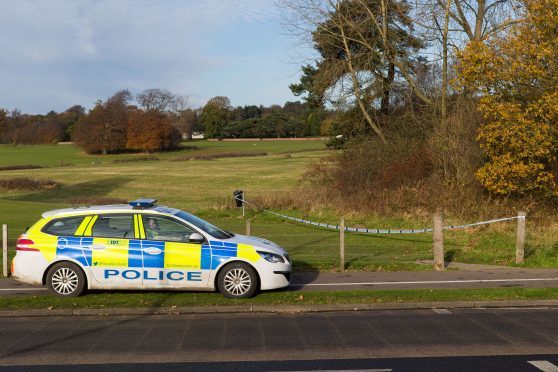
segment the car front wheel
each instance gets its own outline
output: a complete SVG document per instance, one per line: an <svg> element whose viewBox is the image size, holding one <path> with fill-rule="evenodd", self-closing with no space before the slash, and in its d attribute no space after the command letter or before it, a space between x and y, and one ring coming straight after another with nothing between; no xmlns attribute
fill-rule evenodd
<svg viewBox="0 0 558 372"><path fill-rule="evenodd" d="M258 278L254 269L245 263L237 262L228 265L219 273L218 280L218 289L225 297L232 298L248 298L254 295L258 286Z"/></svg>
<svg viewBox="0 0 558 372"><path fill-rule="evenodd" d="M85 277L83 271L75 264L68 262L64 262L53 265L47 273L47 284L49 292L55 295L65 297L75 297L79 295L83 292L85 285Z"/></svg>

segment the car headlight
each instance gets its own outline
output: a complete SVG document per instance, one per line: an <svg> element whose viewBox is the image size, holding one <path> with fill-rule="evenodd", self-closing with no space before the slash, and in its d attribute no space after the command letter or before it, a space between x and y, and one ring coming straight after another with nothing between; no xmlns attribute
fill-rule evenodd
<svg viewBox="0 0 558 372"><path fill-rule="evenodd" d="M268 252L258 251L256 252L263 258L269 262L274 263L283 263L285 262L282 256L278 254Z"/></svg>

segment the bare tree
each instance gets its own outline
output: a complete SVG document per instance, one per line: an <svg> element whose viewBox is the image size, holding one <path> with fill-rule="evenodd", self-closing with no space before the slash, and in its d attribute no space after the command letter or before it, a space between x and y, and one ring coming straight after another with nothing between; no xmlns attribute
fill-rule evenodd
<svg viewBox="0 0 558 372"><path fill-rule="evenodd" d="M222 109L228 110L232 109L231 103L229 98L225 96L215 96L208 100L207 105L213 105Z"/></svg>
<svg viewBox="0 0 558 372"><path fill-rule="evenodd" d="M136 100L137 100L140 106L147 110L165 111L167 107L172 106L175 99L175 95L168 91L163 89L147 89L141 93L136 96Z"/></svg>
<svg viewBox="0 0 558 372"><path fill-rule="evenodd" d="M199 111L191 108L189 102L188 97L180 95L176 95L173 104L174 117L175 119L174 125L188 140L192 140L193 132L198 125Z"/></svg>
<svg viewBox="0 0 558 372"><path fill-rule="evenodd" d="M416 0L414 4L413 21L417 29L430 44L431 62L436 63L442 60L442 79L440 88L442 118L446 116L446 99L449 89L450 63L456 52L464 47L468 42L481 42L492 36L505 32L512 25L517 22L521 15L522 8L520 0Z"/></svg>

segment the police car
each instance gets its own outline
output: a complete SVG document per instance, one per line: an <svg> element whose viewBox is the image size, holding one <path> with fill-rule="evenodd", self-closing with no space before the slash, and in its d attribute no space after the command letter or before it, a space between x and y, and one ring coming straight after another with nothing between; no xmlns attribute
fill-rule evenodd
<svg viewBox="0 0 558 372"><path fill-rule="evenodd" d="M70 297L78 296L85 289L154 289L219 290L224 296L232 298L246 298L254 295L257 290L269 290L288 286L290 281L291 263L286 251L272 242L260 238L238 235L222 230L195 216L180 210L157 205L155 199L139 199L129 204L85 207L49 211L42 214L42 218L20 236L17 242L17 252L12 264L12 275L16 280L33 285L46 285L51 293L59 296Z"/></svg>

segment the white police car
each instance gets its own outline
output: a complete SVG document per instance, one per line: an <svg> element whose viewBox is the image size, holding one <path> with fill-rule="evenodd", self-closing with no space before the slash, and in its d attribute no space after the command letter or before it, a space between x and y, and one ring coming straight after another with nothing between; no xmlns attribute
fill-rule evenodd
<svg viewBox="0 0 558 372"><path fill-rule="evenodd" d="M37 285L47 285L50 292L56 295L68 297L78 296L85 289L157 289L218 290L227 297L236 298L250 297L258 290L276 289L288 286L290 281L291 263L285 250L271 242L260 238L238 235L222 230L195 216L180 210L156 205L154 199L139 199L127 205L116 205L85 207L48 211L18 239L16 255L12 263L12 275L17 281Z"/></svg>

